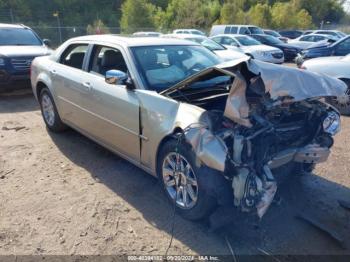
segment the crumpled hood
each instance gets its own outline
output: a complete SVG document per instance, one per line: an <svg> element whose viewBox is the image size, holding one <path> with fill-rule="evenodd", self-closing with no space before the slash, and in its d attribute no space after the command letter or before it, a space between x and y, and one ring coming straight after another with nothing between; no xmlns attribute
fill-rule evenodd
<svg viewBox="0 0 350 262"><path fill-rule="evenodd" d="M45 46L0 46L0 56L13 57L20 57L26 56L31 57L47 55L51 53L51 50L49 49Z"/></svg>
<svg viewBox="0 0 350 262"><path fill-rule="evenodd" d="M190 84L209 76L229 75L235 77L237 76L237 71L243 64L247 65L249 71L256 75L260 75L265 87L265 93L268 93L272 100L278 100L285 97L294 102L300 101L312 98L318 98L332 96L341 96L345 94L347 87L345 83L339 80L323 74L314 73L306 70L302 70L285 66L271 64L248 58L241 58L212 67L206 69L196 74L191 76L170 88L160 92L165 95L170 94L178 89L184 89L189 88Z"/></svg>

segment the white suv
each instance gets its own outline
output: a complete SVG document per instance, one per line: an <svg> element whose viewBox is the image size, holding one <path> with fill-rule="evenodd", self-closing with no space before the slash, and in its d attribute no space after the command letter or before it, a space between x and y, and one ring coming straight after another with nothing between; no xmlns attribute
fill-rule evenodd
<svg viewBox="0 0 350 262"><path fill-rule="evenodd" d="M213 25L210 32L210 36L213 36L221 34L242 34L246 35L255 34L264 34L264 32L261 28L254 25Z"/></svg>

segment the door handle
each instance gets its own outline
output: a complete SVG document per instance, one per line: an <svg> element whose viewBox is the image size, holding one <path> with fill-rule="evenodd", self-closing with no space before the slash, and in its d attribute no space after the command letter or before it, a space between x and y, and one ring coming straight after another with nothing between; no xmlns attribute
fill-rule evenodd
<svg viewBox="0 0 350 262"><path fill-rule="evenodd" d="M84 88L88 91L91 91L92 87L91 83L89 82L85 82L82 84Z"/></svg>

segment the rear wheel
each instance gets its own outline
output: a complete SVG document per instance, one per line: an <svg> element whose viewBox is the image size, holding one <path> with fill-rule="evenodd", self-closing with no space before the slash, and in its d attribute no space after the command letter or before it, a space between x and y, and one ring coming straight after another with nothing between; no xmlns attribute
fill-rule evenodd
<svg viewBox="0 0 350 262"><path fill-rule="evenodd" d="M196 165L196 159L195 154L189 145L182 143L178 143L175 139L165 143L160 152L158 162L158 175L166 195L171 202L176 205L177 212L185 218L191 220L199 220L209 215L216 205L216 201L214 197L210 196L206 190L204 178L200 173L200 169Z"/></svg>
<svg viewBox="0 0 350 262"><path fill-rule="evenodd" d="M61 132L67 129L67 127L62 121L59 115L55 104L51 94L48 88L43 88L40 93L39 100L40 105L43 118L46 125L48 129L54 132Z"/></svg>
<svg viewBox="0 0 350 262"><path fill-rule="evenodd" d="M342 115L350 115L350 80L348 79L340 79L347 84L348 88L345 96L333 98L327 98L327 102L337 108Z"/></svg>

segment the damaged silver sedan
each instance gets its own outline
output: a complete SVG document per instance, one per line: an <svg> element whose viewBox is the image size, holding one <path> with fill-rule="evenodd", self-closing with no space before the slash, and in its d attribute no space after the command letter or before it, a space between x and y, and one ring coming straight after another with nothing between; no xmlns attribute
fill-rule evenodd
<svg viewBox="0 0 350 262"><path fill-rule="evenodd" d="M241 212L253 212L262 218L271 203L277 190L278 175L296 175L301 172L312 170L316 164L327 160L333 143L333 137L340 129L340 119L338 111L323 101L325 97L345 95L346 86L343 82L329 77L299 70L265 63L246 58L222 64L216 56L208 50L194 43L176 39L142 38L128 38L113 36L86 36L67 41L50 57L42 57L34 60L31 73L33 91L40 104L44 120L49 130L59 132L70 126L153 175L159 177L167 197L175 204L178 212L188 219L197 220L209 215L218 205L235 207Z"/></svg>

